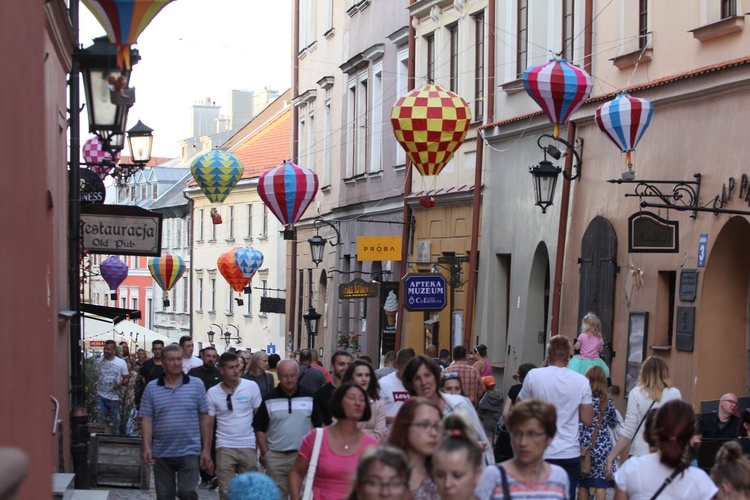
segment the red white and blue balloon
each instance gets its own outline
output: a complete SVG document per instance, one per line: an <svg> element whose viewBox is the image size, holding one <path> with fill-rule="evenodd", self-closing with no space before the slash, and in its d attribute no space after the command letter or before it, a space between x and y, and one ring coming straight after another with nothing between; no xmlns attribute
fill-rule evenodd
<svg viewBox="0 0 750 500"><path fill-rule="evenodd" d="M617 96L614 100L604 103L596 109L595 120L601 131L626 154L626 161L629 167L632 166L631 153L636 147L639 141L650 124L654 109L650 101L646 99L633 97L626 93Z"/></svg>
<svg viewBox="0 0 750 500"><path fill-rule="evenodd" d="M281 223L288 228L292 226L300 219L318 191L318 176L311 170L286 161L280 166L265 172L260 176L257 189L260 196L266 205Z"/></svg>
<svg viewBox="0 0 750 500"><path fill-rule="evenodd" d="M244 277L251 279L259 268L263 265L264 258L263 254L258 250L251 247L242 247L235 252L234 256L236 265L241 271Z"/></svg>
<svg viewBox="0 0 750 500"><path fill-rule="evenodd" d="M523 75L523 82L526 91L542 109L554 126L554 137L559 137L559 126L567 123L570 117L583 103L589 96L592 90L592 80L590 75L582 69L561 58L554 58L547 63L527 68Z"/></svg>
<svg viewBox="0 0 750 500"><path fill-rule="evenodd" d="M101 275L105 281L110 287L111 292L115 293L120 284L127 278L128 272L128 266L120 259L116 256L111 256L100 263L100 271Z"/></svg>

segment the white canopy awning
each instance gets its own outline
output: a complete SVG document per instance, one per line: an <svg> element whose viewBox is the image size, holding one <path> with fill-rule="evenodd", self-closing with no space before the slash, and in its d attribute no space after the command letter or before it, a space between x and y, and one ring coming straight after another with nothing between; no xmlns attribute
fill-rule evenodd
<svg viewBox="0 0 750 500"><path fill-rule="evenodd" d="M144 327L128 320L124 320L115 324L111 319L89 313L83 313L83 336L86 346L90 346L89 340L115 340L118 344L123 341L128 342L132 349L136 343L138 348L142 347L150 350L151 344L154 340L161 340L167 345L173 342L173 339Z"/></svg>

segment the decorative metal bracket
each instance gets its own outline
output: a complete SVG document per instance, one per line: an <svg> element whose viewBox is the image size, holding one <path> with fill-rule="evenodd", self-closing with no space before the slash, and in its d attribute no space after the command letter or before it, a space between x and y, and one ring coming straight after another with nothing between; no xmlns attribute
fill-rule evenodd
<svg viewBox="0 0 750 500"><path fill-rule="evenodd" d="M692 211L690 218L696 218L698 211L713 211L699 206L700 193L701 173L694 174L695 181L667 180L636 180L611 179L606 182L620 184L635 184L633 193L626 193L625 197L637 197L641 198L640 206L672 209L680 211ZM661 204L646 202L643 198L657 198L663 202ZM663 190L659 185L672 185L671 190Z"/></svg>
<svg viewBox="0 0 750 500"><path fill-rule="evenodd" d="M443 256L438 258L438 264L446 264L449 266L450 276L448 283L451 287L456 287L460 288L464 285L461 280L462 270L462 264L470 262L470 256Z"/></svg>
<svg viewBox="0 0 750 500"><path fill-rule="evenodd" d="M335 245L331 240L327 240L331 246L335 247L343 244L341 241L340 233L336 226L332 223L320 217L315 219L313 223L313 227L318 235L319 231L319 225L322 224L328 225L330 227L334 230L337 239Z"/></svg>
<svg viewBox="0 0 750 500"><path fill-rule="evenodd" d="M550 139L564 145L575 157L575 162L572 168L576 171L573 175L568 175L563 168L562 172L563 176L570 181L580 178L582 165L582 160L583 146L584 142L582 137L577 137L574 144L572 144L563 139L550 134L541 134L537 140L537 145L544 153L544 158L546 161L548 153L554 160L558 160L566 155L566 152L561 152L553 143L546 146L542 146L541 141L544 137ZM581 150L580 155L577 149Z"/></svg>

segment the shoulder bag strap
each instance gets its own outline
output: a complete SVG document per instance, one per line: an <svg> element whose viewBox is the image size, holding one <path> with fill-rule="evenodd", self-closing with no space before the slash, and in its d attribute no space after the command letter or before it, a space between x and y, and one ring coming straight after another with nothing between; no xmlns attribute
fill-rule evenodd
<svg viewBox="0 0 750 500"><path fill-rule="evenodd" d="M311 459L308 466L302 499L305 500L312 500L313 496L312 491L317 465L324 435L324 428L317 428L315 431L315 439Z"/></svg>
<svg viewBox="0 0 750 500"><path fill-rule="evenodd" d="M674 471L669 477L667 477L660 487L654 494L651 498L650 500L655 500L661 493L674 479L680 472L679 468Z"/></svg>
<svg viewBox="0 0 750 500"><path fill-rule="evenodd" d="M506 472L501 464L496 465L499 469L501 474L503 493L503 500L511 500L509 485L507 477Z"/></svg>
<svg viewBox="0 0 750 500"><path fill-rule="evenodd" d="M590 451L593 448L598 437L598 435L603 418L604 412L601 407L601 399L600 401L599 416L597 420L597 423L591 438L591 443L589 447Z"/></svg>
<svg viewBox="0 0 750 500"><path fill-rule="evenodd" d="M300 374L298 378L298 382L300 382L302 379L311 368L311 365L308 365L306 369Z"/></svg>
<svg viewBox="0 0 750 500"><path fill-rule="evenodd" d="M648 413L654 405L656 401L652 401L652 403L644 414L632 438L631 439L631 444L637 435L638 437L638 432L642 425Z"/></svg>

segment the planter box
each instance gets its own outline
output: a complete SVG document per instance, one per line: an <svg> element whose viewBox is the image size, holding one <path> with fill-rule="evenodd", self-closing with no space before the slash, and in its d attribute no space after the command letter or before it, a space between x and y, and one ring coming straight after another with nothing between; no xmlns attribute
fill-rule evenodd
<svg viewBox="0 0 750 500"><path fill-rule="evenodd" d="M144 464L141 457L141 437L119 437L104 435L92 434L89 446L89 458L90 476L95 482L97 486L107 486L137 488L148 490L150 485L150 467Z"/></svg>

